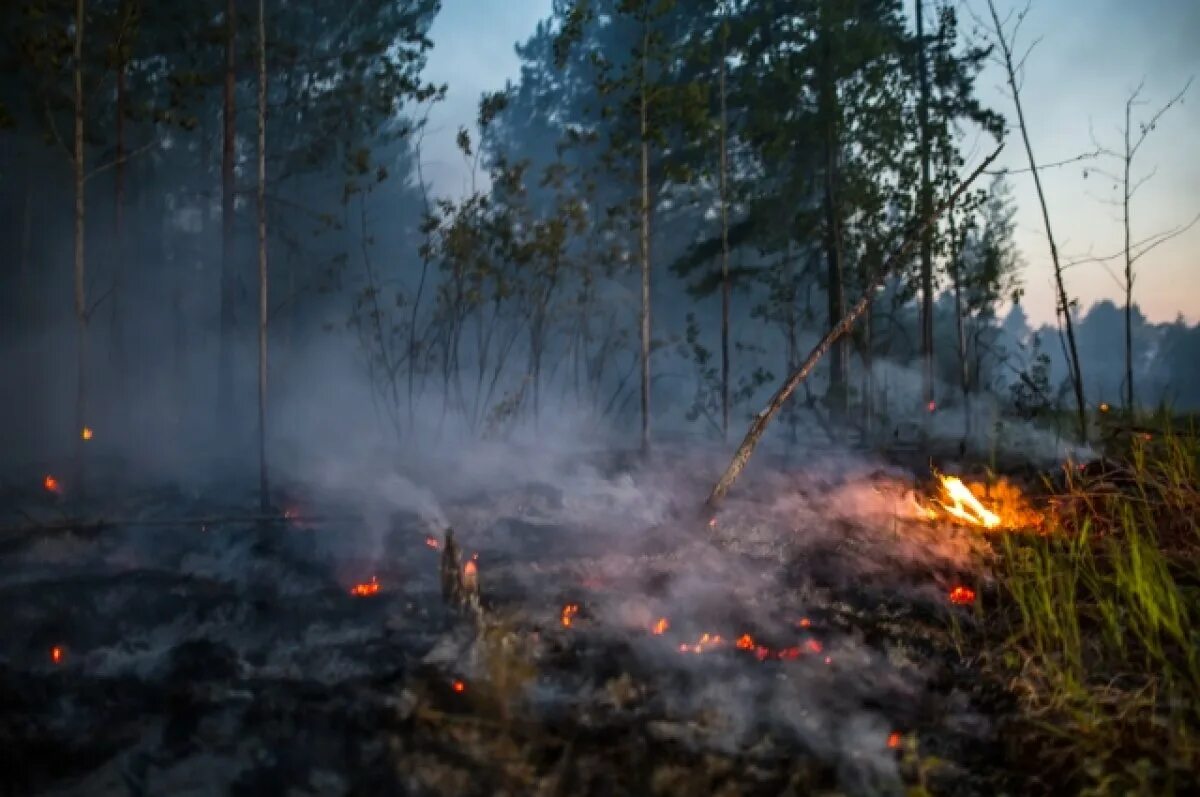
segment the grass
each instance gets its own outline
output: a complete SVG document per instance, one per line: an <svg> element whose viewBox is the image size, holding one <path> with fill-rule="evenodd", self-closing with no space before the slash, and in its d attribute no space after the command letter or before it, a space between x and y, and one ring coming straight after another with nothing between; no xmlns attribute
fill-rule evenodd
<svg viewBox="0 0 1200 797"><path fill-rule="evenodd" d="M1167 796L1200 793L1200 465L1200 446L1194 433L1177 434L1164 423L1152 433L1116 437L1108 454L1115 464L1104 473L1072 473L1054 499L1042 535L999 538L998 600L986 609L985 636L976 640L984 667L1016 694L1021 710L1004 734L1016 765L1050 794Z"/></svg>

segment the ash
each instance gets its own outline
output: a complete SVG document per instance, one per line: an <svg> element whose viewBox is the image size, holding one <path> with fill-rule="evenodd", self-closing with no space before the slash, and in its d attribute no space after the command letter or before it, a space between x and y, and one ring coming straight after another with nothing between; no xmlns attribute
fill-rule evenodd
<svg viewBox="0 0 1200 797"><path fill-rule="evenodd" d="M486 795L901 794L914 783L958 794L992 794L998 743L989 690L957 655L950 628L973 623L970 607L950 606L945 593L956 582L987 589L986 552L978 533L917 520L905 498L912 477L871 463L847 461L802 468L756 467L714 519L694 512L711 481L680 450L637 465L592 456L538 474L513 461L508 479L482 487L471 479L434 497L415 476L392 473L363 483L348 472L292 485L282 523L225 522L247 506L227 492L140 494L107 511L130 522L90 530L52 526L0 540L0 793L7 795ZM437 576L447 526L478 571L483 621L444 606ZM7 495L5 519L56 517L49 498ZM146 521L179 517L214 521L153 525Z"/></svg>

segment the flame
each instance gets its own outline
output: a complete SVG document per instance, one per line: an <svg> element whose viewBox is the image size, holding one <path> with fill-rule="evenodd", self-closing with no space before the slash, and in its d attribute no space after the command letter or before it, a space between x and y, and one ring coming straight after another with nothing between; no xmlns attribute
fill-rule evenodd
<svg viewBox="0 0 1200 797"><path fill-rule="evenodd" d="M952 604L959 605L968 605L974 602L976 595L974 590L965 586L959 585L952 588L949 592L948 597Z"/></svg>
<svg viewBox="0 0 1200 797"><path fill-rule="evenodd" d="M439 547L439 543L437 539L431 536L427 536L425 539L425 545L433 550L437 550Z"/></svg>
<svg viewBox="0 0 1200 797"><path fill-rule="evenodd" d="M65 651L63 647L55 645L50 649L50 657L52 662L57 665L62 664L65 659Z"/></svg>
<svg viewBox="0 0 1200 797"><path fill-rule="evenodd" d="M680 644L679 648L680 652L698 654L703 652L707 649L719 647L725 642L720 635L709 634L706 631L698 640L695 644L691 645L684 643Z"/></svg>
<svg viewBox="0 0 1200 797"><path fill-rule="evenodd" d="M802 617L797 624L799 627L807 629L807 628L811 627L811 620L806 617Z"/></svg>
<svg viewBox="0 0 1200 797"><path fill-rule="evenodd" d="M738 638L735 644L738 649L747 650L753 649L755 646L753 639L749 634L744 634Z"/></svg>
<svg viewBox="0 0 1200 797"><path fill-rule="evenodd" d="M661 635L670 628L667 618L663 617L656 621L652 629L652 633L655 635Z"/></svg>
<svg viewBox="0 0 1200 797"><path fill-rule="evenodd" d="M888 735L886 744L889 749L898 749L900 746L902 738L902 734L898 731L894 731Z"/></svg>
<svg viewBox="0 0 1200 797"><path fill-rule="evenodd" d="M960 478L938 474L940 496L931 504L924 504L914 496L910 496L910 500L918 513L926 520L939 520L947 517L961 523L989 530L1008 529L1030 529L1040 527L1043 520L1042 515L1030 507L1029 503L1019 488L1006 480L1001 479L985 488L981 485L968 486ZM985 506L980 497L987 499L989 505Z"/></svg>
<svg viewBox="0 0 1200 797"><path fill-rule="evenodd" d="M576 616L579 610L578 604L566 604L561 611L561 622L564 627L571 627L575 616Z"/></svg>
<svg viewBox="0 0 1200 797"><path fill-rule="evenodd" d="M369 582L355 584L350 591L351 595L361 597L371 596L377 594L380 590L380 585L374 575Z"/></svg>
<svg viewBox="0 0 1200 797"><path fill-rule="evenodd" d="M81 440L88 441L92 439L94 435L93 431L90 427L84 426L81 431Z"/></svg>
<svg viewBox="0 0 1200 797"><path fill-rule="evenodd" d="M455 693L462 693L466 691L466 686L464 682L460 680L454 680L452 684L452 688Z"/></svg>
<svg viewBox="0 0 1200 797"><path fill-rule="evenodd" d="M43 482L44 489L53 493L57 493L61 492L61 487L57 479L52 475L45 475Z"/></svg>

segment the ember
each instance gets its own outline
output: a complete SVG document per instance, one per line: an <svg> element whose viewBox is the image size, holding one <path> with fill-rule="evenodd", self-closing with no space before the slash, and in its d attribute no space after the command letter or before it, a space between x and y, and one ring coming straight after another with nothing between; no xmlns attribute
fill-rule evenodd
<svg viewBox="0 0 1200 797"><path fill-rule="evenodd" d="M574 618L577 614L579 610L579 606L576 604L568 604L563 607L561 614L561 621L563 626L568 628L572 626Z"/></svg>
<svg viewBox="0 0 1200 797"><path fill-rule="evenodd" d="M65 656L65 650L60 646L55 646L51 648L50 655L51 660L55 665L63 663Z"/></svg>
<svg viewBox="0 0 1200 797"><path fill-rule="evenodd" d="M956 605L968 605L974 602L976 595L975 591L968 587L959 585L951 589L949 593L949 600Z"/></svg>
<svg viewBox="0 0 1200 797"><path fill-rule="evenodd" d="M455 693L461 693L465 692L466 686L464 682L460 680L455 680L452 684L452 688Z"/></svg>
<svg viewBox="0 0 1200 797"><path fill-rule="evenodd" d="M369 582L362 583L354 585L350 591L352 595L362 597L374 595L380 591L380 586L376 577L373 576Z"/></svg>
<svg viewBox="0 0 1200 797"><path fill-rule="evenodd" d="M439 547L439 543L437 539L431 536L427 536L425 539L425 545L433 550L437 550Z"/></svg>
<svg viewBox="0 0 1200 797"><path fill-rule="evenodd" d="M755 648L753 638L748 634L743 634L736 642L736 647L739 649L747 650Z"/></svg>
<svg viewBox="0 0 1200 797"><path fill-rule="evenodd" d="M59 493L61 489L59 482L53 475L45 475L43 482L44 489L53 493Z"/></svg>
<svg viewBox="0 0 1200 797"><path fill-rule="evenodd" d="M84 426L81 431L81 440L88 441L92 439L94 435L93 431L90 427Z"/></svg>
<svg viewBox="0 0 1200 797"><path fill-rule="evenodd" d="M652 629L652 633L656 635L662 635L669 627L668 619L664 617L657 620Z"/></svg>
<svg viewBox="0 0 1200 797"><path fill-rule="evenodd" d="M898 749L901 743L902 737L901 733L897 731L893 731L887 738L887 747L890 749Z"/></svg>

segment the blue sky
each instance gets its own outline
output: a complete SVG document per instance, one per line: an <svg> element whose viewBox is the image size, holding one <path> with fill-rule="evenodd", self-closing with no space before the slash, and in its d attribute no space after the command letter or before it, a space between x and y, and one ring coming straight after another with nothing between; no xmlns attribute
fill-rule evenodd
<svg viewBox="0 0 1200 797"><path fill-rule="evenodd" d="M1091 130L1105 144L1118 147L1125 97L1144 78L1145 115L1182 88L1189 76L1197 76L1183 104L1170 111L1139 154L1135 174L1159 171L1137 194L1133 211L1133 238L1139 240L1200 215L1200 0L1035 0L1021 33L1026 44L1041 38L1029 58L1022 97L1038 162L1060 161L1091 149ZM426 76L450 86L448 100L433 113L425 147L426 173L440 193L459 193L468 183L470 174L452 145L457 126L471 123L480 93L500 88L519 71L513 45L529 36L538 20L549 15L551 0L443 0L443 9L430 34L435 44ZM1121 249L1122 233L1118 211L1102 201L1117 195L1111 184L1094 175L1083 178L1083 163L1046 172L1044 183L1060 249L1065 257L1111 254ZM1200 321L1200 224L1149 254L1139 264L1134 298L1153 321L1168 321L1181 312L1190 322ZM1026 260L1026 309L1036 321L1052 321L1054 305L1048 252L1031 178L1018 174L1011 179L1019 207L1017 240ZM1067 271L1068 290L1086 305L1100 298L1120 296L1117 282L1099 265L1078 265ZM1001 91L1002 74L990 70L981 77L978 94L993 108L1011 116L1011 103ZM1001 161L1015 168L1025 165L1023 148L1014 136ZM985 0L964 0L964 6L986 14ZM1009 0L997 0L1002 12L1017 5ZM961 14L964 30L971 26L969 14Z"/></svg>

